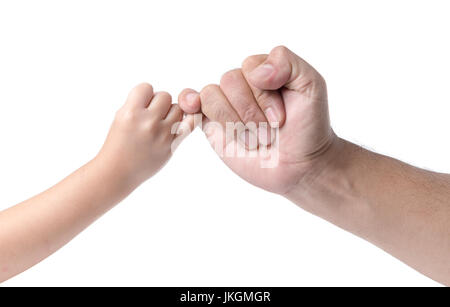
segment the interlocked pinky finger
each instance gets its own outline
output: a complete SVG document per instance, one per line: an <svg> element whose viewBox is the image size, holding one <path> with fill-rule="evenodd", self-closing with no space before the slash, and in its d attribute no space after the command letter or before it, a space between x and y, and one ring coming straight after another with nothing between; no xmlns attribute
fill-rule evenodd
<svg viewBox="0 0 450 307"><path fill-rule="evenodd" d="M183 119L183 112L179 106L177 105L179 104L172 104L172 105L164 120L165 121L172 124L180 121Z"/></svg>

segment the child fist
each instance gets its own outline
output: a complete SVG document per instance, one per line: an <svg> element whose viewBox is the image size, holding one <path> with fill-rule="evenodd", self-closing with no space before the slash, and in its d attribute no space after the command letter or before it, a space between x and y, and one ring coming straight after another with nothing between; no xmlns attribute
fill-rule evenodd
<svg viewBox="0 0 450 307"><path fill-rule="evenodd" d="M177 104L173 104L170 94L166 92L154 92L150 84L144 83L135 87L129 94L126 102L122 108L118 110L105 142L97 158L114 169L114 173L122 178L129 184L138 185L153 175L167 162L171 155L171 145L177 135L172 133L172 126L182 121L183 117L183 112Z"/></svg>

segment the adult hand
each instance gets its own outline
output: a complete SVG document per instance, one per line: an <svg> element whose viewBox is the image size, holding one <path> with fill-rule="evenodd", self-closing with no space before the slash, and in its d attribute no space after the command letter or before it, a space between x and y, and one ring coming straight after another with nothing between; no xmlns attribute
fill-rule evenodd
<svg viewBox="0 0 450 307"><path fill-rule="evenodd" d="M190 89L183 90L179 97L179 105L187 113L202 112L208 122L217 122L223 126L227 123L269 122L273 126L281 126L268 150L269 155L251 154L255 150L245 146L246 155L227 154L229 146L240 146L235 139L230 142L222 141L226 138L224 129L218 129L218 125L203 125L208 138L225 163L236 173L250 183L272 192L285 194L298 185L317 175L332 157L328 152L339 139L335 136L330 126L328 112L326 86L324 79L314 68L287 48L280 46L273 49L269 55L256 55L248 57L243 63L241 69L232 70L224 74L219 85L208 85L198 93ZM264 167L264 162L277 154L277 163Z"/></svg>
<svg viewBox="0 0 450 307"><path fill-rule="evenodd" d="M450 188L450 175L421 170L391 158L371 152L335 136L329 123L325 81L309 64L284 47L277 47L268 55L251 56L245 60L241 70L234 70L225 74L219 86L211 85L204 88L199 95L191 90L182 91L179 98L181 108L188 112L202 111L208 121L229 122L244 122L259 119L256 111L244 111L264 104L254 102L271 96L271 105L277 105L279 96L285 111L285 120L275 141L271 143L269 153L279 153L278 163L272 168L261 168L267 157L250 154L260 151L246 148L246 156L221 154L222 159L232 170L251 183L267 190L281 194L306 210L371 242L424 274L446 285L450 285L450 243L449 211ZM224 153L220 146L233 147L237 142L222 142L224 132L216 126L206 127L206 134L218 152Z"/></svg>

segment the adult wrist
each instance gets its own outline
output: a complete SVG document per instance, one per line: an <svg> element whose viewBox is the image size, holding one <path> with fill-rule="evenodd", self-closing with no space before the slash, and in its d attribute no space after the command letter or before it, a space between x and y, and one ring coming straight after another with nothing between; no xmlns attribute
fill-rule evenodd
<svg viewBox="0 0 450 307"><path fill-rule="evenodd" d="M283 196L290 200L307 211L325 219L340 227L357 234L362 235L365 221L369 218L369 210L359 190L360 181L364 175L361 171L361 156L367 155L367 151L360 147L336 136L327 150L315 163L310 172L306 173L293 188Z"/></svg>

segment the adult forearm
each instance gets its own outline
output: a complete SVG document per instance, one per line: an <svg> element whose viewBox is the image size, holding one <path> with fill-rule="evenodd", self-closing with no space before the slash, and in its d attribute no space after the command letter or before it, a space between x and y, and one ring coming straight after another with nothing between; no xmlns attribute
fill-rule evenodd
<svg viewBox="0 0 450 307"><path fill-rule="evenodd" d="M114 165L109 165L98 159L94 159L48 190L0 213L0 281L4 280L21 272L37 263L64 245L81 231L132 191L135 186L129 185L120 177L120 171L114 169Z"/></svg>
<svg viewBox="0 0 450 307"><path fill-rule="evenodd" d="M327 158L322 160L322 165L316 166L319 171L306 177L286 196L301 207L373 243L429 277L445 284L450 284L450 176L419 169L394 159L371 152L338 138L326 154Z"/></svg>

